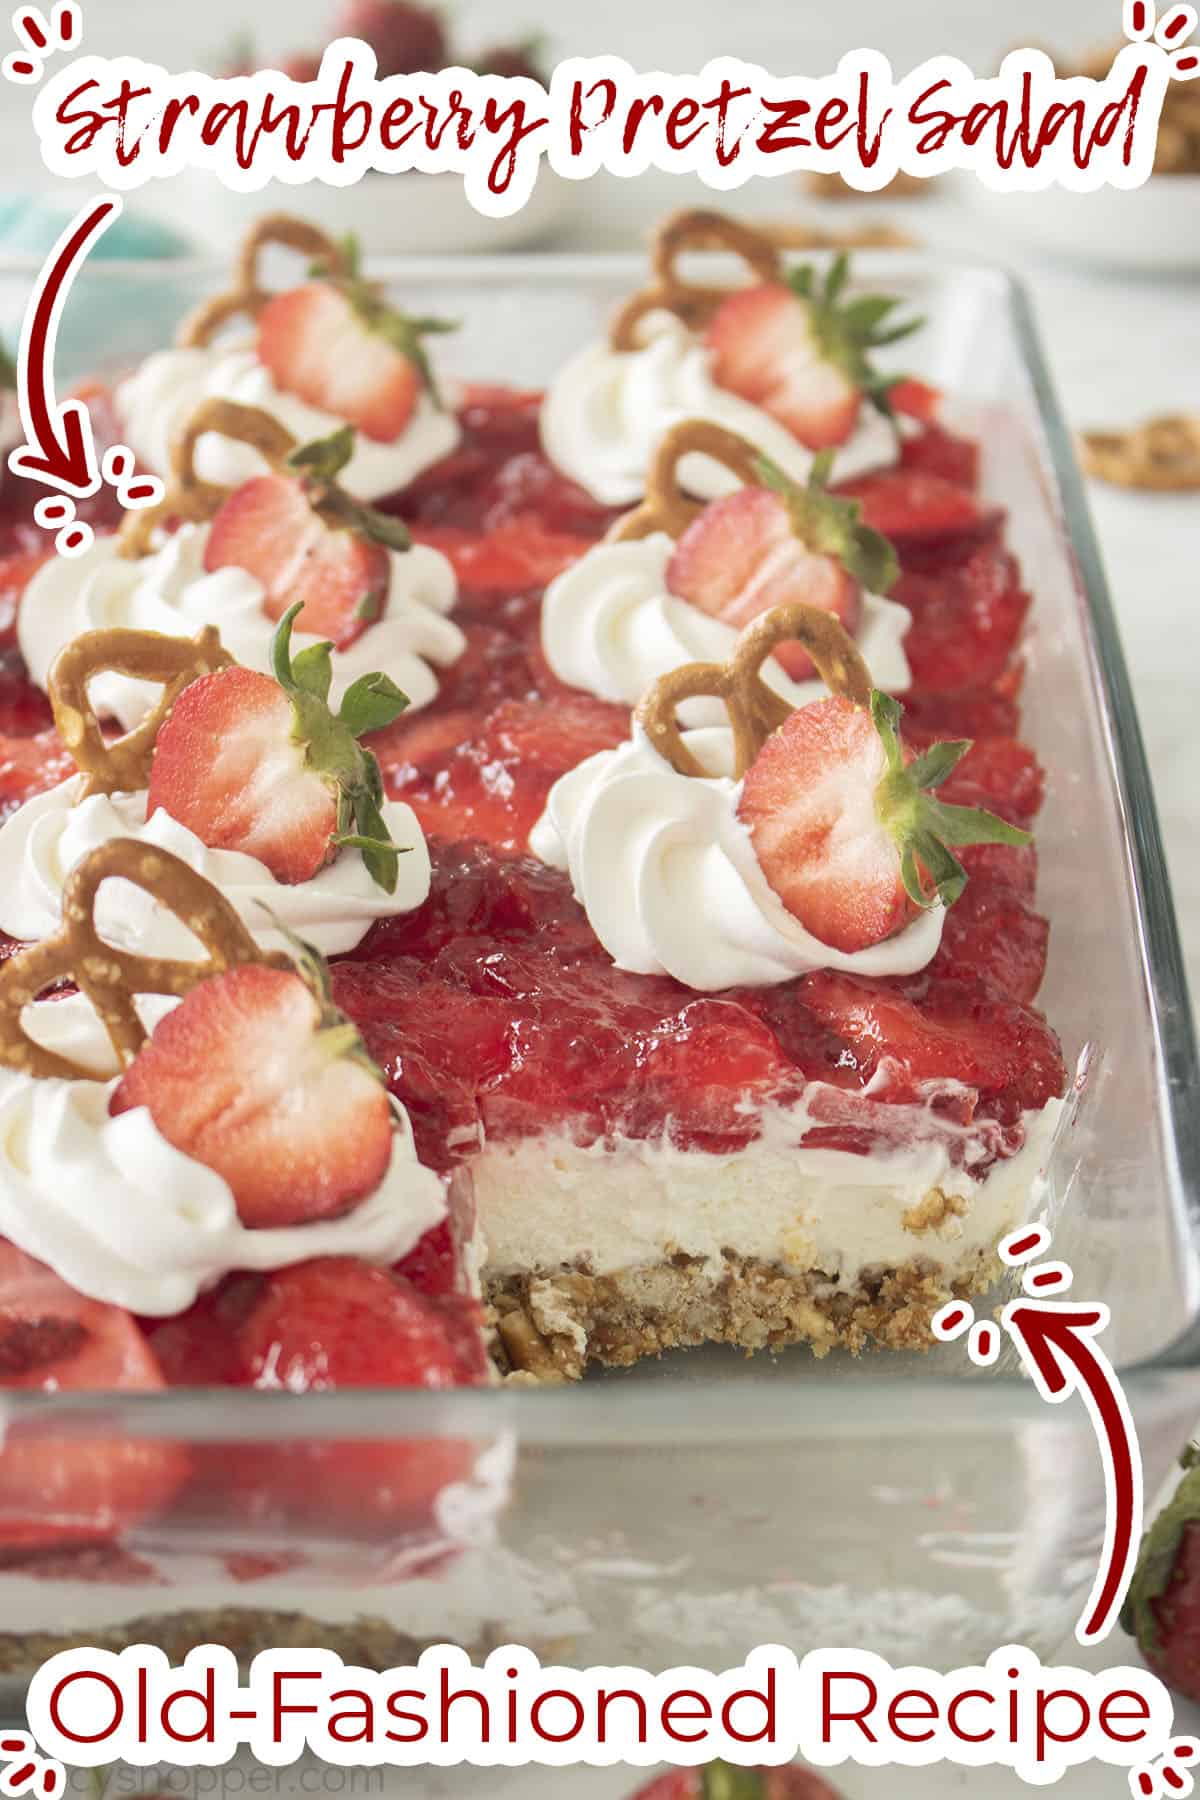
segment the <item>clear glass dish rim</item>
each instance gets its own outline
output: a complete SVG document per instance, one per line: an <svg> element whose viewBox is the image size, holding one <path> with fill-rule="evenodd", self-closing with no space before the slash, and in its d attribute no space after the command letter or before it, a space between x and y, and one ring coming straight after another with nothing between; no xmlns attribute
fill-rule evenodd
<svg viewBox="0 0 1200 1800"><path fill-rule="evenodd" d="M910 1407L896 1405L901 1391L921 1406L936 1405L943 1428L971 1432L1044 1418L1043 1404L1024 1378L997 1372L983 1382L942 1375L831 1380L729 1382L684 1374L638 1384L606 1379L565 1389L524 1387L429 1391L385 1389L302 1395L177 1388L146 1395L5 1393L0 1398L0 1417L50 1434L94 1435L101 1419L132 1435L234 1441L286 1435L335 1439L411 1434L485 1436L505 1429L537 1442L699 1442L721 1417L720 1435L732 1441L788 1438L807 1428L842 1437L910 1430ZM1030 381L1063 527L1077 565L1086 608L1088 662L1118 808L1135 906L1139 956L1151 1005L1165 1152L1195 1239L1200 1241L1200 1056L1157 808L1113 603L1069 429L1060 407L1027 291L1019 278L999 265L908 251L857 251L856 270L951 274L995 283L1004 298ZM576 283L621 276L635 283L645 276L645 258L630 252L528 252L507 254L371 257L371 269L381 277L487 286L501 282ZM111 259L90 263L86 280L158 284L226 275L224 260L201 256L159 261ZM1172 1385L1172 1372L1200 1367L1200 1316L1166 1351L1121 1373L1127 1394L1149 1401ZM0 256L0 278L36 274L45 260L37 254Z"/></svg>

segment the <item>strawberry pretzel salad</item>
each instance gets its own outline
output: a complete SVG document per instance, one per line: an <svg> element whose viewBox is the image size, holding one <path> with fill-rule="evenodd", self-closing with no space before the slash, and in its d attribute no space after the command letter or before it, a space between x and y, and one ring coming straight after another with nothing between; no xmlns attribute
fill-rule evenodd
<svg viewBox="0 0 1200 1800"><path fill-rule="evenodd" d="M1058 1038L1036 1006L1049 933L1033 897L1042 770L1020 735L1021 635L1029 602L998 511L977 492L977 447L944 424L941 394L889 369L916 322L894 298L856 286L847 263L789 267L769 239L719 213L690 211L660 229L647 285L535 392L452 381L447 320L415 316L363 274L355 250L285 217L260 221L223 292L184 325L179 343L86 393L99 434L126 439L167 484L156 511L121 518L107 490L84 505L98 539L82 559L48 559L14 483L0 495L0 933L0 1383L21 1391L230 1386L288 1391L569 1380L685 1346L926 1349L936 1308L996 1282L999 1239L1043 1205L1043 1174L1069 1086ZM271 1548L320 1529L403 1551L392 1572L425 1566L502 1495L472 1446L452 1441L283 1446L229 1460L166 1444L16 1442L0 1461L0 1556L32 1572L77 1555L124 1557L181 1518ZM715 246L740 258L741 279L719 288L687 279L687 252ZM308 262L295 287L267 291L260 268L271 245Z"/></svg>

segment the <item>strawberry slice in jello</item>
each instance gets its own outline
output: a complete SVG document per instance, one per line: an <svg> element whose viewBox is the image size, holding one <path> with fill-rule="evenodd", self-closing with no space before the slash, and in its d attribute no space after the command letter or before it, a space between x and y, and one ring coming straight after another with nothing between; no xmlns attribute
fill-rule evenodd
<svg viewBox="0 0 1200 1800"><path fill-rule="evenodd" d="M103 1541L132 1530L170 1504L189 1470L186 1453L168 1441L114 1437L54 1436L52 1431L24 1432L18 1421L8 1430L0 1456L0 1551L41 1549L52 1545ZM77 1294L50 1269L0 1238L0 1388L28 1393L69 1394L92 1390L135 1393L159 1392L166 1385L157 1361L130 1313Z"/></svg>
<svg viewBox="0 0 1200 1800"><path fill-rule="evenodd" d="M389 797L409 803L429 838L482 840L500 851L523 853L554 782L591 754L617 745L627 735L629 714L626 708L564 690L561 699L503 702L476 727L463 716L446 721L447 736L465 729L470 733L451 745L438 734L434 738L428 763L412 763L413 745L403 735L380 746L380 758Z"/></svg>

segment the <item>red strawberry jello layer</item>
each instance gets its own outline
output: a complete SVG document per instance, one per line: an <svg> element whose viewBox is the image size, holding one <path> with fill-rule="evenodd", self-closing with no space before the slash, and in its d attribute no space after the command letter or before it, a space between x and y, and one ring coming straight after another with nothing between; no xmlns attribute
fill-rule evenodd
<svg viewBox="0 0 1200 1800"><path fill-rule="evenodd" d="M537 444L537 397L478 389L467 398L458 450L387 505L456 563L466 652L440 675L436 700L373 738L390 795L412 804L433 844L434 891L418 913L380 925L334 972L335 991L412 1117L422 1159L439 1169L469 1163L489 1252L485 1275L514 1363L577 1375L590 1357L620 1363L674 1344L715 1337L743 1344L926 1344L933 1306L992 1278L996 1238L1026 1212L1066 1083L1058 1041L1033 1006L1045 961L1047 925L1033 907L1033 850L989 845L963 852L971 882L948 916L938 956L916 976L872 978L820 971L780 985L698 993L668 978L622 974L598 942L564 875L528 856L528 838L558 777L629 736L629 709L567 687L548 668L540 642L541 595L550 579L603 535L613 516L551 468ZM848 484L869 523L895 539L902 571L892 595L910 610L905 736L915 749L946 735L977 740L939 792L953 804L982 805L1026 826L1041 803L1041 772L1018 733L1019 637L1028 603L998 515L974 495L974 449L931 424L905 439L900 467ZM0 796L8 808L65 772L41 698L23 680L11 647L0 692ZM225 1360L224 1290L154 1336L170 1381L246 1379Z"/></svg>

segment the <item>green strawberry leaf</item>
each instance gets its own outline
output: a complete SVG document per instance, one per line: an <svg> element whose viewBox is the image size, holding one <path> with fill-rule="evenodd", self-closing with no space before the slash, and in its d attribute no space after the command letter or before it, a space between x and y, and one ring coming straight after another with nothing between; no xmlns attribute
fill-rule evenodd
<svg viewBox="0 0 1200 1800"><path fill-rule="evenodd" d="M292 680L297 688L323 701L327 700L332 682L332 643L324 641L310 646L296 655L292 660L291 669Z"/></svg>
<svg viewBox="0 0 1200 1800"><path fill-rule="evenodd" d="M388 548L398 551L406 551L412 547L411 533L403 520L370 507L351 502L345 513L347 523L364 535ZM379 607L382 612L382 599Z"/></svg>
<svg viewBox="0 0 1200 1800"><path fill-rule="evenodd" d="M409 705L408 698L385 673L375 672L358 678L347 690L340 705L338 718L358 737L383 728L395 720Z"/></svg>
<svg viewBox="0 0 1200 1800"><path fill-rule="evenodd" d="M886 595L900 575L899 562L891 542L880 533L862 523L860 501L828 492L828 482L833 469L834 451L825 449L814 458L806 488L799 487L772 460L760 455L755 466L760 481L786 501L793 532L809 548L838 559L850 575L870 593Z"/></svg>
<svg viewBox="0 0 1200 1800"><path fill-rule="evenodd" d="M294 621L302 609L303 602L297 602L284 613L279 621L271 643L271 668L275 678L287 692L292 693L297 686L293 672L291 652L291 640Z"/></svg>
<svg viewBox="0 0 1200 1800"><path fill-rule="evenodd" d="M354 810L358 836L362 839L361 852L364 864L375 882L389 894L394 893L398 878L398 850L391 840L387 825L374 796L364 793L355 797Z"/></svg>
<svg viewBox="0 0 1200 1800"><path fill-rule="evenodd" d="M901 880L911 901L925 909L932 905L935 897L947 908L956 902L966 887L967 873L950 847L987 843L1021 846L1032 842L1030 834L984 809L944 803L925 790L943 783L971 746L970 740L937 743L911 762L906 762L899 730L904 708L894 698L874 689L871 696L871 715L885 752L887 771L876 788L875 809L879 821L892 836L899 850Z"/></svg>
<svg viewBox="0 0 1200 1800"><path fill-rule="evenodd" d="M288 466L321 482L334 483L353 455L356 439L354 426L346 424L324 438L311 441L294 450L287 459Z"/></svg>
<svg viewBox="0 0 1200 1800"><path fill-rule="evenodd" d="M923 810L932 828L945 843L963 846L982 843L992 843L1023 847L1032 841L1030 833L1006 821L988 810L952 804L929 798Z"/></svg>
<svg viewBox="0 0 1200 1800"><path fill-rule="evenodd" d="M758 1771L741 1768L722 1762L713 1762L701 1770L701 1788L702 1800L764 1800L766 1789L763 1775Z"/></svg>
<svg viewBox="0 0 1200 1800"><path fill-rule="evenodd" d="M847 252L841 252L834 259L829 269L824 286L823 295L824 304L829 307L835 307L849 279L850 273L850 260Z"/></svg>
<svg viewBox="0 0 1200 1800"><path fill-rule="evenodd" d="M843 310L843 317L858 335L871 336L877 331L882 322L901 303L895 296L865 296L848 304Z"/></svg>
<svg viewBox="0 0 1200 1800"><path fill-rule="evenodd" d="M287 459L287 467L303 478L309 503L328 523L348 529L365 538L397 551L411 549L411 535L404 521L361 503L339 485L338 478L353 457L357 435L353 426L346 425L322 439L312 441L294 450ZM373 618L381 615L387 596L370 594L360 605L376 607Z"/></svg>
<svg viewBox="0 0 1200 1800"><path fill-rule="evenodd" d="M813 337L822 356L837 368L886 416L891 417L889 395L898 378L884 376L873 366L872 351L898 342L920 328L923 320L914 318L887 325L900 301L896 297L868 295L842 301L850 275L849 259L843 253L832 263L824 282L819 282L812 264L789 271L785 279L793 294L808 307Z"/></svg>
<svg viewBox="0 0 1200 1800"><path fill-rule="evenodd" d="M971 747L971 740L937 742L909 765L909 773L916 785L923 790L933 789L941 785Z"/></svg>
<svg viewBox="0 0 1200 1800"><path fill-rule="evenodd" d="M389 893L394 892L398 874L398 855L382 813L383 781L376 757L358 742L359 736L393 721L409 703L388 675L378 671L358 678L346 692L336 717L328 706L332 646L324 642L291 656L292 629L303 603L296 603L281 617L272 641L271 667L277 681L293 703L292 739L303 747L305 764L325 782L336 799L335 845L358 848L373 879Z"/></svg>

